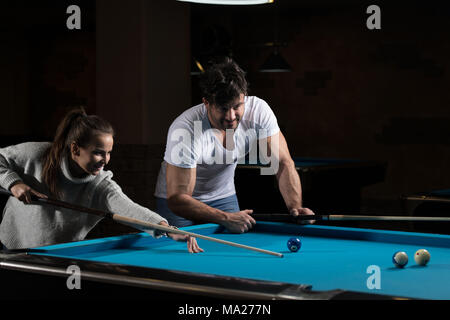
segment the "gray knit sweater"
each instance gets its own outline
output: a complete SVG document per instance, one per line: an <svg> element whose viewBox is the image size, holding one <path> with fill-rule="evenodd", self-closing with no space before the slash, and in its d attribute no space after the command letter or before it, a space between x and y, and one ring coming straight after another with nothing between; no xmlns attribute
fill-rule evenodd
<svg viewBox="0 0 450 320"><path fill-rule="evenodd" d="M62 208L39 204L25 204L14 197L10 197L3 211L3 219L0 226L0 241L9 249L20 249L65 242L83 240L88 233L102 218L97 216ZM135 203L124 194L118 184L112 180L113 173L109 171L101 171L98 176L90 175L82 179L75 178L70 173L68 167L68 159L66 158L62 161L58 184L62 193L61 200L82 206L94 208L153 223L159 223L166 220L154 212ZM42 179L42 158L44 153L52 144L45 142L29 142L0 149L0 186L8 191L16 181L21 181L37 191L49 195L49 191ZM154 237L154 232L146 230L150 234Z"/></svg>

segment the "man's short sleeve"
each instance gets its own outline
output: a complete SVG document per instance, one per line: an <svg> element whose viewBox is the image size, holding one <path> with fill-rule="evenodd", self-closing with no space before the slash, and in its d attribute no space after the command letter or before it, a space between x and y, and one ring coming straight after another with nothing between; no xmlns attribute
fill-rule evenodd
<svg viewBox="0 0 450 320"><path fill-rule="evenodd" d="M256 121L258 128L258 139L263 139L272 136L280 131L277 121L277 119L274 113L268 104L264 100L260 99L257 101L258 105L256 115Z"/></svg>
<svg viewBox="0 0 450 320"><path fill-rule="evenodd" d="M188 121L177 119L171 126L168 133L165 153L164 160L171 165L184 168L195 168L197 165L197 161L200 156L200 141L194 137L194 129L192 125L190 125Z"/></svg>

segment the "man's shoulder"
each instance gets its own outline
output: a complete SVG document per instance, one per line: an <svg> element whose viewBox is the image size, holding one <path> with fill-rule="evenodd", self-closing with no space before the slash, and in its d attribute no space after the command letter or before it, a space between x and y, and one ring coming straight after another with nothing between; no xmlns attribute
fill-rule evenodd
<svg viewBox="0 0 450 320"><path fill-rule="evenodd" d="M183 112L172 122L171 127L172 129L181 128L192 128L194 124L195 121L201 121L207 116L206 109L204 105L205 104L199 104L188 109Z"/></svg>
<svg viewBox="0 0 450 320"><path fill-rule="evenodd" d="M259 97L255 96L247 96L246 99L246 104L251 108L260 107L258 106L264 105L268 105L266 101L263 99Z"/></svg>
<svg viewBox="0 0 450 320"><path fill-rule="evenodd" d="M174 122L176 121L185 120L192 121L199 120L203 119L206 115L206 108L204 104L203 103L192 107L186 110L177 117Z"/></svg>
<svg viewBox="0 0 450 320"><path fill-rule="evenodd" d="M272 110L268 103L263 99L256 96L250 96L246 98L246 108L245 112L244 119L250 120L254 120L260 118L260 117L264 117L268 114L272 114Z"/></svg>

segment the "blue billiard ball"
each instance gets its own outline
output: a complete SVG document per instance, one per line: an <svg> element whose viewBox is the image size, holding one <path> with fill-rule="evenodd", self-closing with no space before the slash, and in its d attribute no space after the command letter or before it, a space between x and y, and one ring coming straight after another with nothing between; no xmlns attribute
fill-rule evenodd
<svg viewBox="0 0 450 320"><path fill-rule="evenodd" d="M402 251L397 251L399 252L395 252L392 258L392 260L395 266L399 268L403 268L408 262L408 257L406 253Z"/></svg>
<svg viewBox="0 0 450 320"><path fill-rule="evenodd" d="M287 245L288 249L292 252L296 252L300 249L302 244L301 245L301 240L298 238L290 238L287 243Z"/></svg>

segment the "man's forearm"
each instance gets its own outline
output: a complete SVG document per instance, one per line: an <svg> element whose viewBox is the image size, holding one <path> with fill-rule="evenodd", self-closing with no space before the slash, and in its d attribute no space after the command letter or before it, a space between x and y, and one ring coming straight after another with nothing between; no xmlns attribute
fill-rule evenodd
<svg viewBox="0 0 450 320"><path fill-rule="evenodd" d="M178 194L171 196L168 200L168 204L171 211L180 216L186 219L198 222L204 222L215 223L220 224L227 220L227 213L215 208L209 206L202 202L195 199L191 196L187 194Z"/></svg>
<svg viewBox="0 0 450 320"><path fill-rule="evenodd" d="M302 191L300 178L296 169L293 161L286 161L280 163L280 167L277 176L279 188L288 209L301 208L302 206Z"/></svg>

